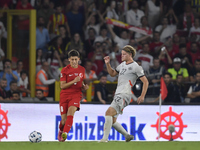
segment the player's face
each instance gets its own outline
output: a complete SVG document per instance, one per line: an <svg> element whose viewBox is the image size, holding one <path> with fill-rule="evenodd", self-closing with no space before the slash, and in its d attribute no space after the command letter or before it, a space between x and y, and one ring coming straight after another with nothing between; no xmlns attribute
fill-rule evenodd
<svg viewBox="0 0 200 150"><path fill-rule="evenodd" d="M131 55L125 51L123 50L122 49L121 55L121 59L122 61L126 61L130 59Z"/></svg>
<svg viewBox="0 0 200 150"><path fill-rule="evenodd" d="M77 68L78 66L78 60L79 62L80 58L76 56L71 56L69 59L70 64L72 68Z"/></svg>

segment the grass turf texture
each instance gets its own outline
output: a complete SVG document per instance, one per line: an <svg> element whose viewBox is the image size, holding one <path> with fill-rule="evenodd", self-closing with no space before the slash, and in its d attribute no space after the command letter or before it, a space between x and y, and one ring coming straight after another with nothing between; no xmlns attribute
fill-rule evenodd
<svg viewBox="0 0 200 150"><path fill-rule="evenodd" d="M180 142L176 141L168 142L169 141L163 142L138 142L132 141L128 143L124 142L123 142L112 141L107 143L89 142L43 142L39 143L23 142L0 142L0 150L200 150L200 142Z"/></svg>

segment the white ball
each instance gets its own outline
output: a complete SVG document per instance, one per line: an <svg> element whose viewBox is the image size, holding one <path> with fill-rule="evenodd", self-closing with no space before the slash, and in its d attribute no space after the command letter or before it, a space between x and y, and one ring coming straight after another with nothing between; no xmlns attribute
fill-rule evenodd
<svg viewBox="0 0 200 150"><path fill-rule="evenodd" d="M34 131L30 133L29 138L30 142L34 143L38 143L41 142L42 138L42 134L41 133L37 131Z"/></svg>

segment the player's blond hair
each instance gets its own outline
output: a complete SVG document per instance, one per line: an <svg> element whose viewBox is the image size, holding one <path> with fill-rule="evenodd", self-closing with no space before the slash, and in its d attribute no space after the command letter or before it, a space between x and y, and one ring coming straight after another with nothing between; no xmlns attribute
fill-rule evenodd
<svg viewBox="0 0 200 150"><path fill-rule="evenodd" d="M121 49L127 52L132 54L132 57L133 59L136 54L136 52L135 48L131 47L133 46L128 45L124 46L124 47L125 48Z"/></svg>

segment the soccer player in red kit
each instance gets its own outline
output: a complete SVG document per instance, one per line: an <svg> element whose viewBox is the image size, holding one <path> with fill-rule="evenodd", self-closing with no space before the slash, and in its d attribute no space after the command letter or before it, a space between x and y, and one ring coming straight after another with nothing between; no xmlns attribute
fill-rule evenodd
<svg viewBox="0 0 200 150"><path fill-rule="evenodd" d="M85 85L83 81L84 79L85 68L77 64L80 59L80 55L79 52L75 50L71 50L68 54L68 57L70 64L63 68L61 72L60 79L60 85L61 89L60 96L60 103L59 101L61 115L61 119L62 119L59 126L60 130L58 134L58 140L63 142L67 139L67 135L70 130L73 123L73 117L76 111L80 110L80 102L82 95L82 90L87 90L89 85Z"/></svg>

